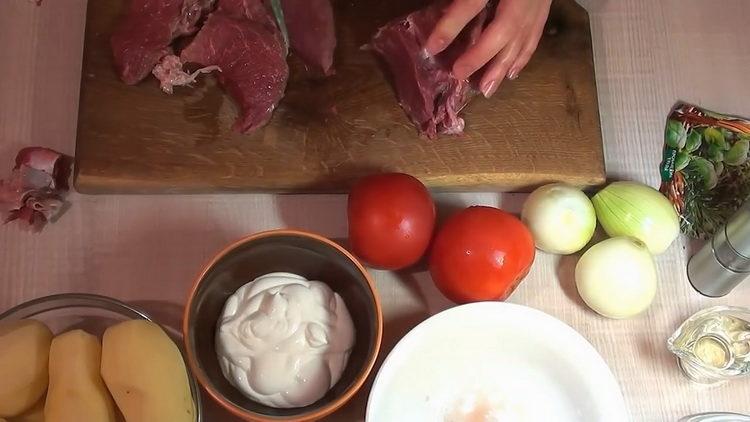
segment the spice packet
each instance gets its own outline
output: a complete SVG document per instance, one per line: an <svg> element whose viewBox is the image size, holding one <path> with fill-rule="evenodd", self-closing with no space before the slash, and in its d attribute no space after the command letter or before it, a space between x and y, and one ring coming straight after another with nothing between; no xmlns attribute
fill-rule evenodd
<svg viewBox="0 0 750 422"><path fill-rule="evenodd" d="M739 117L713 112L688 103L678 102L670 113L665 127L665 145L660 169L662 181L661 190L670 200L681 217L681 231L692 238L706 239L711 237L717 229L721 227L750 196L750 164L748 157L750 146L750 120Z"/></svg>

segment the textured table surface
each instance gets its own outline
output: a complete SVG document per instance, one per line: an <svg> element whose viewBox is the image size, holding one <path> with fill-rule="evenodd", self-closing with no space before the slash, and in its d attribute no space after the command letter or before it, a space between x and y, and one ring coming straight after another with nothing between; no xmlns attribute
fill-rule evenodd
<svg viewBox="0 0 750 422"><path fill-rule="evenodd" d="M339 240L346 237L345 196L198 195L194 196L72 196L72 206L60 220L35 236L20 231L13 225L0 227L0 311L31 298L53 293L77 291L106 294L143 306L165 324L177 324L191 279L212 253L234 238L259 230L290 226L314 230ZM584 2L591 13L597 77L607 170L611 178L626 178L657 184L664 118L672 104L679 98L721 111L750 116L750 84L746 83L750 60L750 35L745 31L750 4L747 0L591 0ZM540 254L531 274L509 300L543 310L574 327L594 345L615 372L634 421L674 421L688 413L723 410L750 413L750 379L702 390L684 380L664 342L682 320L703 307L720 304L750 305L750 281L722 300L702 298L690 288L684 273L690 249L680 241L657 260L660 279L659 293L651 310L637 318L624 321L604 320L583 307L572 282L575 257L559 258ZM1 0L0 9L0 172L9 171L16 150L26 145L45 145L73 154L86 0L46 0L40 8L26 0ZM382 356L415 324L450 305L434 288L425 270L408 274L374 273L384 306L386 325ZM523 196L483 193L441 195L437 197L443 211L469 204L497 205L518 212ZM330 420L363 420L367 388ZM209 404L209 421L232 420Z"/></svg>

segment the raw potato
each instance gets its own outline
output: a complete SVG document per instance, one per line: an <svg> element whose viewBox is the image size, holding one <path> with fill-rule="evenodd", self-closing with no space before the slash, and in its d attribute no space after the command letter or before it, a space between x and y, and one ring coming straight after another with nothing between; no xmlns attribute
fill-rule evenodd
<svg viewBox="0 0 750 422"><path fill-rule="evenodd" d="M28 319L18 321L0 322L0 417L6 418L19 415L30 408L42 398L47 388L48 378L48 359L50 346L53 336L49 328L39 321Z"/></svg>
<svg viewBox="0 0 750 422"><path fill-rule="evenodd" d="M100 374L101 352L101 345L98 338L81 330L72 330L54 338L52 342L49 357L49 387L44 412L45 422L115 422L115 414L112 400L103 382Z"/></svg>
<svg viewBox="0 0 750 422"><path fill-rule="evenodd" d="M101 372L103 378L117 405L128 422L151 422L158 421L181 422L195 422L195 405L192 399L187 372L182 355L176 345L158 325L144 320L133 320L117 324L107 329L103 337Z"/></svg>

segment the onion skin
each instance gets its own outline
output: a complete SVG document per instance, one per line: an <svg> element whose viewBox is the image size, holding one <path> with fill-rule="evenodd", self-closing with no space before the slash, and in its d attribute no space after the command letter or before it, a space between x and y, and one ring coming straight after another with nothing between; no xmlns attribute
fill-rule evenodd
<svg viewBox="0 0 750 422"><path fill-rule="evenodd" d="M653 258L644 244L636 239L625 237L615 237L598 243L587 250L576 265L575 274L576 286L581 297L588 306L600 315L614 319L622 319L634 317L647 309L655 298L657 287L657 274Z"/></svg>
<svg viewBox="0 0 750 422"><path fill-rule="evenodd" d="M594 233L596 226L596 216L594 207L588 197L579 189L563 183L553 183L541 187L532 192L524 204L521 216L522 220L531 231L537 248L548 253L566 255L577 252L587 245Z"/></svg>
<svg viewBox="0 0 750 422"><path fill-rule="evenodd" d="M665 252L677 237L680 231L678 214L669 200L658 191L646 185L634 182L614 182L600 191L591 199L598 219L605 232L611 237L626 236L635 238L644 243L652 254L657 255Z"/></svg>

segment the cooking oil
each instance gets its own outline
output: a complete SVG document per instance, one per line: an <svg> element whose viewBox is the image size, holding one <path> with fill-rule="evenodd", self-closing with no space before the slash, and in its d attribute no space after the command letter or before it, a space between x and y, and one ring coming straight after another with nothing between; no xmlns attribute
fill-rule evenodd
<svg viewBox="0 0 750 422"><path fill-rule="evenodd" d="M678 357L680 366L685 374L693 381L705 384L712 384L726 381L730 379L750 375L750 309L726 306L717 306L700 311L686 320L668 340L668 349Z"/></svg>

